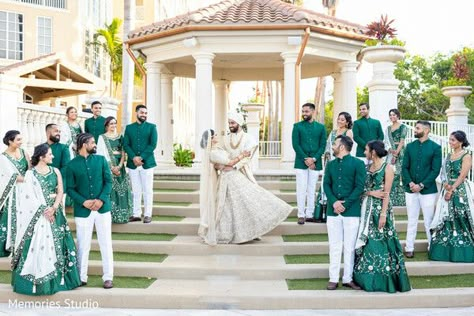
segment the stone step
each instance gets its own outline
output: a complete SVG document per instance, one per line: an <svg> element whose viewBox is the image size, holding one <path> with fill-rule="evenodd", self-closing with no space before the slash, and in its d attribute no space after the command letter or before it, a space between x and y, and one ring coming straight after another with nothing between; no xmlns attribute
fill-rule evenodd
<svg viewBox="0 0 474 316"><path fill-rule="evenodd" d="M115 252L142 253L158 254L199 256L208 255L234 255L257 256L273 256L286 255L309 254L329 254L329 242L283 242L282 238L278 236L264 236L261 241L254 241L244 244L239 245L233 244L221 244L214 246L210 246L202 242L198 236L179 236L171 241L144 241L122 240L113 240L113 248ZM427 240L417 240L415 243L415 252L425 252L427 249ZM97 239L92 239L92 250L99 250ZM401 241L403 247L405 242Z"/></svg>
<svg viewBox="0 0 474 316"><path fill-rule="evenodd" d="M192 191L174 192L158 191L154 191L153 195L154 201L167 202L182 202L199 203L199 191ZM293 192L282 192L278 190L272 191L271 192L284 201L289 203L296 202L296 194Z"/></svg>
<svg viewBox="0 0 474 316"><path fill-rule="evenodd" d="M254 281L231 278L215 278L207 280L182 280L178 282L174 279L165 279L156 281L146 289L116 288L106 290L99 288L82 287L71 291L60 292L48 298L64 306L72 301L79 302L90 301L102 308L126 308L201 309L248 309L252 310L291 309L395 309L467 307L472 306L474 294L474 288L428 289L413 290L409 292L395 294L383 293L369 293L362 291L289 291L285 281L281 280ZM26 297L12 292L10 285L2 284L0 288L0 303L6 303L17 300L24 301ZM45 302L45 297L28 296L28 302Z"/></svg>
<svg viewBox="0 0 474 316"><path fill-rule="evenodd" d="M199 186L200 182L198 181L189 181L179 180L175 181L165 180L155 180L153 187L155 189L178 189L195 190L199 190ZM289 190L296 191L296 182L292 181L258 181L259 185L268 190Z"/></svg>
<svg viewBox="0 0 474 316"><path fill-rule="evenodd" d="M188 206L177 206L171 205L161 206L155 205L153 208L153 215L165 215L173 216L196 217L200 217L199 210L199 203L193 203ZM394 211L396 215L406 215L406 207L394 207ZM295 206L289 216L293 217L297 216L297 209Z"/></svg>
<svg viewBox="0 0 474 316"><path fill-rule="evenodd" d="M148 224L144 224L141 222L135 222L124 224L112 224L112 232L127 233L161 233L183 235L197 235L199 223L199 218L184 218L183 220L171 222L159 221L154 221ZM326 224L320 223L307 223L304 225L299 225L294 222L283 222L267 234L271 236L309 234L327 234L327 228ZM406 232L407 224L407 220L403 220L395 222L396 230L399 232ZM69 217L68 222L72 230L75 230L75 220ZM423 223L419 220L418 225L418 231L424 231Z"/></svg>
<svg viewBox="0 0 474 316"><path fill-rule="evenodd" d="M198 256L181 255L177 256L169 256L163 263L149 262L134 262L114 261L114 276L148 277L162 279L193 280L200 280L219 277L235 278L241 280L274 280L320 278L329 278L329 264L286 264L282 256L253 256L231 255L216 255ZM469 274L474 274L474 263L457 263L429 261L425 262L407 262L406 266L410 276ZM89 275L102 275L102 262L97 260L90 260L89 265ZM10 270L10 260L6 258L0 258L0 270L5 271Z"/></svg>

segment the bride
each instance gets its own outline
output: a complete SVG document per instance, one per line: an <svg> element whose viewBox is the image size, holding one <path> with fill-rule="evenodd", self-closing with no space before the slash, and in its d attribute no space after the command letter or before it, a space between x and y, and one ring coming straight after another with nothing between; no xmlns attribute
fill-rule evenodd
<svg viewBox="0 0 474 316"><path fill-rule="evenodd" d="M251 181L237 169L232 168L236 163L245 157L250 156L250 152L245 152L236 158L231 160L228 153L218 146L218 141L213 130L208 130L203 133L200 146L203 148L202 167L200 185L200 225L198 234L209 245L234 243L238 244L248 242L260 237L272 230L287 218L293 208L285 202ZM220 171L216 171L213 165L220 165L224 166Z"/></svg>

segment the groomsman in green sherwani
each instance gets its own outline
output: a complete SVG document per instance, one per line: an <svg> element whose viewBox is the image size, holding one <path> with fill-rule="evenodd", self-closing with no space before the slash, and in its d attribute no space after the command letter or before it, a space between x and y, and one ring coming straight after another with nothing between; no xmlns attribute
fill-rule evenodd
<svg viewBox="0 0 474 316"><path fill-rule="evenodd" d="M405 190L406 203L408 218L406 241L405 254L407 258L414 258L414 243L416 238L419 214L421 207L423 214L424 224L429 247L431 240L430 226L434 216L437 194L437 188L436 179L440 172L442 161L441 146L429 139L431 124L427 121L419 121L416 123L414 135L417 139L406 146L405 152L402 165L402 179Z"/></svg>
<svg viewBox="0 0 474 316"><path fill-rule="evenodd" d="M137 221L141 221L141 215L142 213L141 206L142 194L144 201L144 214L143 223L151 223L152 219L153 195L153 173L156 163L154 155L154 151L157 145L158 137L156 125L151 123L147 122L147 107L144 105L137 105L136 110L136 122L126 126L124 137L124 149L127 154L127 166L132 184L133 204L133 214L129 220L130 222Z"/></svg>
<svg viewBox="0 0 474 316"><path fill-rule="evenodd" d="M353 273L355 254L355 249L361 213L361 196L364 192L364 188L366 173L365 165L362 161L350 155L353 145L353 141L347 136L341 135L337 136L332 148L335 158L326 165L324 177L324 191L327 197L327 226L329 246L330 263L329 268L329 282L327 286L327 290L335 290L338 286L340 274L341 256L344 250L344 272L342 280L344 286L358 290L362 289L353 282Z"/></svg>
<svg viewBox="0 0 474 316"><path fill-rule="evenodd" d="M91 103L91 108L93 115L93 116L85 121L84 126L84 131L93 135L96 143L98 142L98 136L105 133L105 119L101 114L102 105L99 101L95 101Z"/></svg>
<svg viewBox="0 0 474 316"><path fill-rule="evenodd" d="M322 169L322 156L326 147L326 131L323 125L314 120L315 105L311 103L307 103L302 106L302 113L303 121L294 124L292 134L292 145L295 152L295 160L294 167L296 170L296 185L298 216L298 224L302 225L306 222L315 222L313 215L315 204L315 198L316 184L319 177L319 173Z"/></svg>
<svg viewBox="0 0 474 316"><path fill-rule="evenodd" d="M365 103L361 103L359 106L359 111L361 118L355 121L353 127L353 136L354 140L357 144L356 157L364 161L367 166L368 162L364 154L366 144L370 141L375 140L379 140L383 141L384 135L380 121L369 117L369 112L370 108L369 104Z"/></svg>
<svg viewBox="0 0 474 316"><path fill-rule="evenodd" d="M52 150L53 158L51 166L52 166L60 170L63 178L65 177L65 166L69 163L70 159L70 154L68 146L59 142L60 140L60 131L57 124L49 123L51 124L47 124L45 129L47 138L47 143Z"/></svg>
<svg viewBox="0 0 474 316"><path fill-rule="evenodd" d="M97 148L93 135L86 133L78 134L77 141L77 146L78 154L68 165L66 169L67 189L67 194L74 200L74 215L75 219L77 236L78 264L82 285L86 285L88 278L88 261L93 231L95 225L102 259L103 271L103 287L108 290L114 286L112 282L114 270L113 263L113 256L111 232L111 208L110 195L112 188L112 178L109 165L105 158L100 155L95 155Z"/></svg>

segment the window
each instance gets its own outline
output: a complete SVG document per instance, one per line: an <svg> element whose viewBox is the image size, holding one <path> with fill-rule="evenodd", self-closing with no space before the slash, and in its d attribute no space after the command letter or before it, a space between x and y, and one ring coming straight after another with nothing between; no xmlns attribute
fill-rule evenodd
<svg viewBox="0 0 474 316"><path fill-rule="evenodd" d="M23 60L23 16L24 15L12 12L0 11L0 58L19 60Z"/></svg>
<svg viewBox="0 0 474 316"><path fill-rule="evenodd" d="M37 17L37 48L39 56L51 53L52 51L52 19L47 17Z"/></svg>

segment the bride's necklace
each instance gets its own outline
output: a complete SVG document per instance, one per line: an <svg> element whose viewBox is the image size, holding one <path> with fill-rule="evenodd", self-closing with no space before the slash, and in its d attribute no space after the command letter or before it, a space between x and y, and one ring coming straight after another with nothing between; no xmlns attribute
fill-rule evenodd
<svg viewBox="0 0 474 316"><path fill-rule="evenodd" d="M370 171L374 172L378 170L379 170L382 165L383 162L378 162L380 163L373 162L373 163L371 167L372 170Z"/></svg>
<svg viewBox="0 0 474 316"><path fill-rule="evenodd" d="M244 133L240 133L243 135L241 135L239 140L238 140L237 144L234 145L232 138L232 133L230 136L230 144L231 148L235 150L235 149L239 148L244 135ZM238 135L237 132L236 135Z"/></svg>

